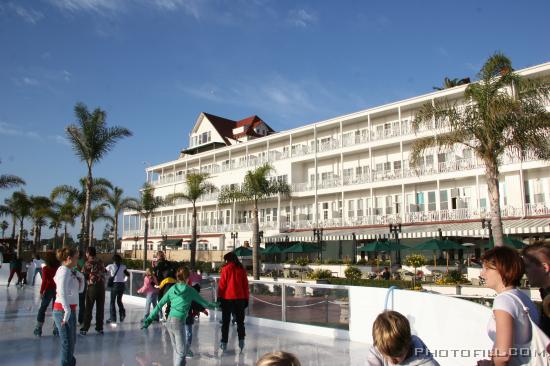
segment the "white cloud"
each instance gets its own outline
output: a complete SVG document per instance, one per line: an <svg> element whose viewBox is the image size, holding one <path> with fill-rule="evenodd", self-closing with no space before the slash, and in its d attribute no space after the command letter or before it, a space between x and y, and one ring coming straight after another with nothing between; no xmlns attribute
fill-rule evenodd
<svg viewBox="0 0 550 366"><path fill-rule="evenodd" d="M283 118L289 121L303 118L305 116L314 116L337 114L330 107L341 103L343 99L347 100L349 96L339 97L333 93L316 80L291 80L280 75L273 75L260 80L242 80L232 83L231 87L224 88L211 83L207 83L200 86L193 86L177 84L177 88L183 92L194 97L217 103L245 106L251 108L256 113L276 113Z"/></svg>
<svg viewBox="0 0 550 366"><path fill-rule="evenodd" d="M119 0L49 0L49 2L61 9L72 12L85 11L95 12L101 14L108 12L113 12L121 9L125 1Z"/></svg>
<svg viewBox="0 0 550 366"><path fill-rule="evenodd" d="M316 23L318 19L315 14L304 9L294 9L289 11L287 20L294 26L306 28L311 25Z"/></svg>
<svg viewBox="0 0 550 366"><path fill-rule="evenodd" d="M27 77L23 77L22 80L23 84L30 86L37 86L39 84L38 80L37 80L33 78Z"/></svg>
<svg viewBox="0 0 550 366"><path fill-rule="evenodd" d="M21 18L25 21L31 24L35 24L39 21L44 18L44 14L39 11L35 10L31 8L26 8L20 5L16 4L12 2L8 2L5 6L10 12L15 14Z"/></svg>
<svg viewBox="0 0 550 366"><path fill-rule="evenodd" d="M63 70L62 72L63 78L66 82L70 82L72 77L72 74L66 70Z"/></svg>
<svg viewBox="0 0 550 366"><path fill-rule="evenodd" d="M51 141L60 144L64 145L69 146L69 142L62 136L58 135L44 135L36 131L28 130L24 130L6 122L0 121L0 135L3 135L15 137L21 137L44 142Z"/></svg>

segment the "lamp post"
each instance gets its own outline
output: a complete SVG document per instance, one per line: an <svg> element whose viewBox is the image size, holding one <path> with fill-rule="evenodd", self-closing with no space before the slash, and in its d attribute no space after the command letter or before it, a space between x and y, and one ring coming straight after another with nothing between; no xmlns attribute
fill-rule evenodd
<svg viewBox="0 0 550 366"><path fill-rule="evenodd" d="M237 248L235 248L236 242L237 237L238 239L238 232L231 232L231 239L233 239L233 250Z"/></svg>
<svg viewBox="0 0 550 366"><path fill-rule="evenodd" d="M166 251L166 244L168 237L168 235L166 234L162 234L162 247L163 251Z"/></svg>
<svg viewBox="0 0 550 366"><path fill-rule="evenodd" d="M138 239L139 241L139 236L135 235L133 238L135 243L134 244L134 258L136 258L137 245Z"/></svg>
<svg viewBox="0 0 550 366"><path fill-rule="evenodd" d="M352 233L353 251L353 256L352 263L355 264L357 263L357 258L356 260L357 252L357 241L355 232Z"/></svg>
<svg viewBox="0 0 550 366"><path fill-rule="evenodd" d="M398 248L399 248L399 235L402 231L402 227L401 223L394 224L390 223L389 225L389 229L390 235L393 234ZM401 259L400 250L398 249L396 253L397 253L397 257L396 260L398 264L401 264Z"/></svg>
<svg viewBox="0 0 550 366"><path fill-rule="evenodd" d="M482 229L483 229L487 228L489 232L489 239L491 242L492 238L492 231L491 218L483 216L481 219ZM493 244L494 246L494 243Z"/></svg>
<svg viewBox="0 0 550 366"><path fill-rule="evenodd" d="M313 230L313 235L316 240L318 247L319 247L320 257L321 263L323 259L322 254L323 251L322 244L323 228L316 228L314 229Z"/></svg>

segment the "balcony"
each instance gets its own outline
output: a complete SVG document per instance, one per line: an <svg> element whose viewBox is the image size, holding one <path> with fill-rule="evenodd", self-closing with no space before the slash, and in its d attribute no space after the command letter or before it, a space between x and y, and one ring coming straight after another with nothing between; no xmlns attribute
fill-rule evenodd
<svg viewBox="0 0 550 366"><path fill-rule="evenodd" d="M318 143L317 148L317 152L321 153L322 152L331 151L335 149L339 149L341 147L340 144L340 140L338 139L331 139L330 141L326 141L321 143Z"/></svg>

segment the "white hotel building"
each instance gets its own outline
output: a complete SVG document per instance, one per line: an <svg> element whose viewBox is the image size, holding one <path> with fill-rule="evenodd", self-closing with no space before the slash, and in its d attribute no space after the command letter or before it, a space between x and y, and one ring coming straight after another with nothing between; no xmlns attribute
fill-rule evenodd
<svg viewBox="0 0 550 366"><path fill-rule="evenodd" d="M417 170L409 167L409 152L416 139L446 131L445 122L434 120L431 127L415 133L410 126L420 105L444 98L461 104L465 86L460 86L314 123L287 131L275 132L256 115L238 122L204 113L200 114L190 135L189 147L181 152L178 159L146 168L147 181L155 187L155 196L165 196L182 190L185 175L190 172L207 172L211 174L211 182L218 187L242 183L246 172L268 162L274 167L273 178L286 180L293 190L290 198L275 197L259 204L259 218L265 241L314 241L312 229L322 227L327 257L340 258L353 255L352 237L362 240L389 235L389 223L402 223L402 231L399 235L407 245L436 235L440 228L443 236L456 237L471 237L471 241L488 236L488 229L482 229L481 220L489 205L484 167L471 151L458 146L454 150L442 151L434 150L424 156L423 163ZM550 236L550 171L548 162L504 156L500 170L501 205L505 233L520 239ZM251 204L218 205L216 192L212 192L198 202L198 250L229 250L251 239ZM151 249L156 249L163 239L182 239L182 249L189 245L192 205L181 201L158 210L151 220L149 236ZM141 249L143 237L143 220L128 210L123 217L123 249ZM534 78L550 75L550 62L517 71L521 75ZM236 239L231 238L231 233L239 233Z"/></svg>

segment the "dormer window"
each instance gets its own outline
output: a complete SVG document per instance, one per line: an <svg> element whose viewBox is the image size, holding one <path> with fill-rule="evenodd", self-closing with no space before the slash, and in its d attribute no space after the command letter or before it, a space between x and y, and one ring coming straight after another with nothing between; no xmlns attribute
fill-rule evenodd
<svg viewBox="0 0 550 366"><path fill-rule="evenodd" d="M192 136L192 147L200 145L205 144L211 141L211 133L212 132L209 131L205 132L195 135Z"/></svg>

